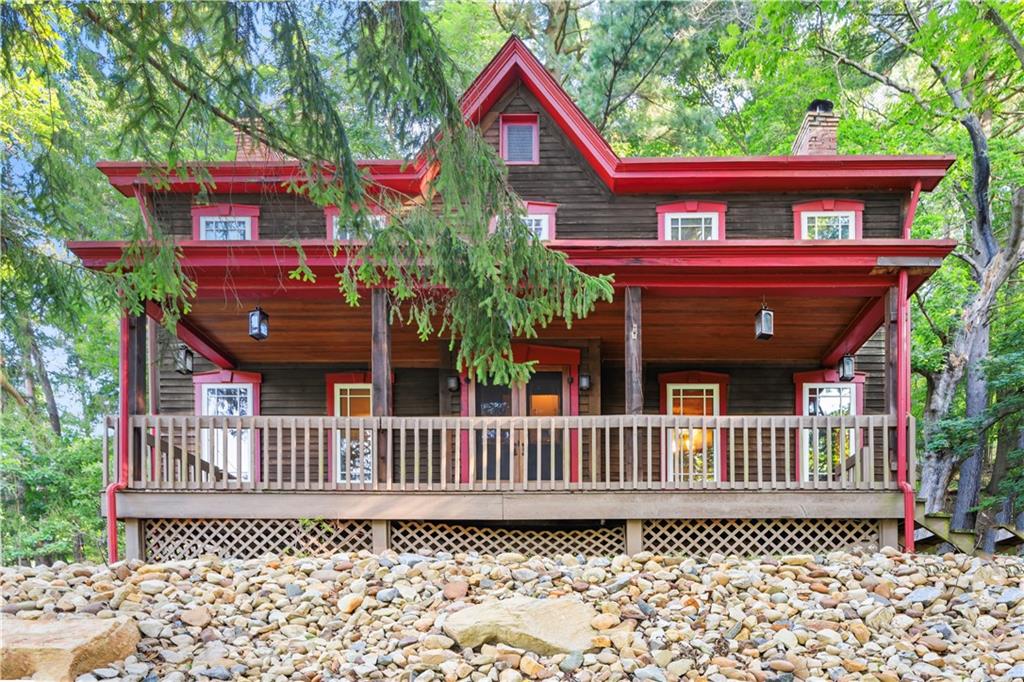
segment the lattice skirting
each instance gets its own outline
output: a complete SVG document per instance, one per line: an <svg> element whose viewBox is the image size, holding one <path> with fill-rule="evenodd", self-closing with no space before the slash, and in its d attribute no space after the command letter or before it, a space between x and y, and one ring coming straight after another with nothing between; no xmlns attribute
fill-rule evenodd
<svg viewBox="0 0 1024 682"><path fill-rule="evenodd" d="M451 525L443 523L405 521L392 523L390 541L391 547L398 552L438 551L453 552L473 552L495 555L505 552L517 552L527 555L553 556L566 553L590 556L614 556L625 552L625 533L623 525L611 525L581 529L524 529L462 525Z"/></svg>
<svg viewBox="0 0 1024 682"><path fill-rule="evenodd" d="M267 553L299 555L319 555L372 549L371 523L366 521L279 519L149 519L144 522L145 556L149 561L162 561L195 558L203 554L216 554L226 558L254 558Z"/></svg>
<svg viewBox="0 0 1024 682"><path fill-rule="evenodd" d="M802 553L823 553L858 546L878 545L879 537L879 521L866 519L706 519L680 520L644 520L642 541L643 549L662 555L679 556L705 556L714 552L730 555L751 556Z"/></svg>

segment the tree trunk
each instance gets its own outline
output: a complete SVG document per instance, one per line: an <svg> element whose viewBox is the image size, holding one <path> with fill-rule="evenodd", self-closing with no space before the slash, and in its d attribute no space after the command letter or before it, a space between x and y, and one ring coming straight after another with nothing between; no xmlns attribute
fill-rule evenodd
<svg viewBox="0 0 1024 682"><path fill-rule="evenodd" d="M998 496L1001 492L1001 484L1009 468L1009 453L1017 446L1022 433L1018 433L1008 421L1004 420L1000 426L997 439L995 459L986 492L987 496ZM995 526L1014 523L1013 515L1016 504L1015 499L1008 494L1002 502L994 517L994 525L986 530L983 546L984 551L990 554L994 552L996 531Z"/></svg>
<svg viewBox="0 0 1024 682"><path fill-rule="evenodd" d="M978 514L973 510L978 506L982 473L988 450L988 430L983 430L976 435L976 440L971 455L960 464L959 479L951 523L952 529L971 530L975 529ZM975 342L969 355L966 373L965 394L965 417L969 419L983 417L989 405L988 385L983 364L989 354L990 326L987 321L977 327Z"/></svg>
<svg viewBox="0 0 1024 682"><path fill-rule="evenodd" d="M51 428L59 438L62 432L60 414L56 403L54 394L43 357L38 345L34 328L31 323L27 321L25 328L31 355L39 381L43 390L46 408Z"/></svg>

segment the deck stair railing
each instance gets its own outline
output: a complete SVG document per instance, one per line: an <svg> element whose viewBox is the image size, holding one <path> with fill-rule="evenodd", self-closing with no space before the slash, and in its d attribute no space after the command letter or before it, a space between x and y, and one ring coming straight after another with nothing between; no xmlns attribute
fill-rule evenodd
<svg viewBox="0 0 1024 682"><path fill-rule="evenodd" d="M347 418L316 416L209 417L186 415L137 415L130 418L128 488L137 490L224 491L496 491L705 490L726 489L895 490L895 419L890 415L827 417L779 416L684 417L653 415L613 415L566 417L381 417ZM113 476L117 419L110 416L104 425L104 476Z"/></svg>

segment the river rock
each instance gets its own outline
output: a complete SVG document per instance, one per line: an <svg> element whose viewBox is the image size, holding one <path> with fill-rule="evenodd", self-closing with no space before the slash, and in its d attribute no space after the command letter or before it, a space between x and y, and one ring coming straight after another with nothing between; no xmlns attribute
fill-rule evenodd
<svg viewBox="0 0 1024 682"><path fill-rule="evenodd" d="M458 611L448 617L444 625L444 631L462 647L475 647L485 643L502 643L529 650L542 655L589 650L591 646L591 640L597 633L590 624L597 614L591 606L566 598L546 600L517 596L509 599L485 603Z"/></svg>
<svg viewBox="0 0 1024 682"><path fill-rule="evenodd" d="M69 618L58 620L26 620L2 616L0 622L3 639L0 649L0 676L4 679L17 679L26 677L67 682L82 674L133 654L140 638L136 624L130 618L120 617L107 619L85 618Z"/></svg>

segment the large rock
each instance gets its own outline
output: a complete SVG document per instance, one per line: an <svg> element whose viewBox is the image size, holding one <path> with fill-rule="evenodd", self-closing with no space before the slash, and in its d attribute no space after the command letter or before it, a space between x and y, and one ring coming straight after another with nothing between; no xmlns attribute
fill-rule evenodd
<svg viewBox="0 0 1024 682"><path fill-rule="evenodd" d="M98 619L94 618L71 618L56 620L26 620L4 616L0 623L3 639L0 655L0 676L4 679L16 679L28 677L64 682L73 680L79 675L134 654L140 638L137 625L133 620L125 618Z"/></svg>
<svg viewBox="0 0 1024 682"><path fill-rule="evenodd" d="M529 650L545 656L592 649L591 639L598 634L590 624L597 614L592 607L571 599L538 599L518 596L513 598L476 605L453 613L445 620L444 631L457 641L460 647L476 647L484 643L501 643Z"/></svg>

